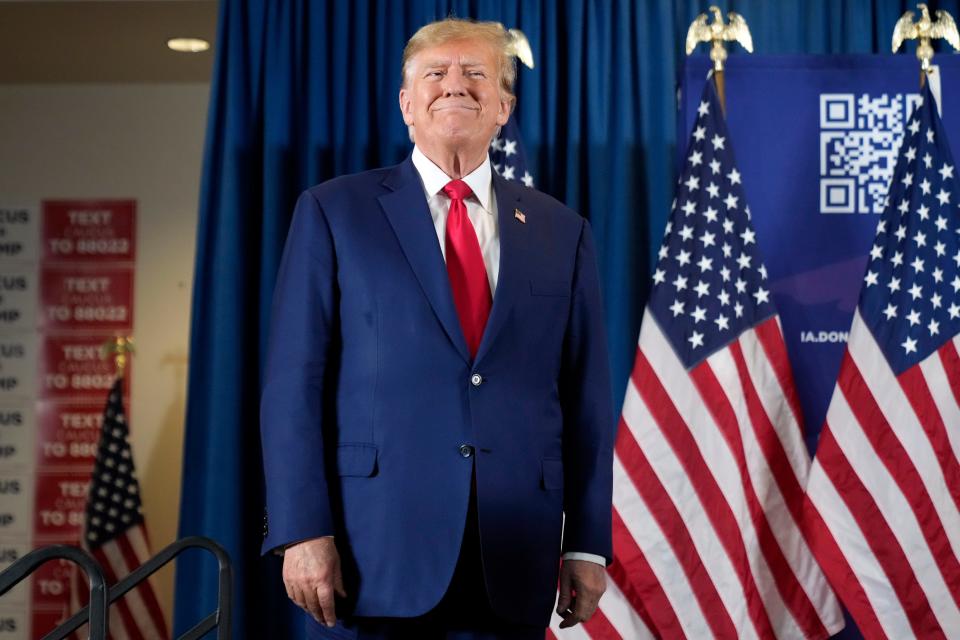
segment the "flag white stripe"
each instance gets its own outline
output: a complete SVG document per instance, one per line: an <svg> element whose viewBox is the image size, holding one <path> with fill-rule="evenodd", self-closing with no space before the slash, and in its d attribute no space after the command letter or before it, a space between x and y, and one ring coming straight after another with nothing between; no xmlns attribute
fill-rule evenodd
<svg viewBox="0 0 960 640"><path fill-rule="evenodd" d="M743 395L735 362L731 353L725 349L712 355L707 361L723 390L737 420L739 435L742 442L749 480L756 496L764 511L763 515L773 532L775 540L784 553L788 565L796 577L797 571L792 557L797 546L795 541L801 537L799 529L791 517L756 437L749 414L746 402L733 402L729 400ZM803 631L780 595L775 578L770 570L762 553L752 521L746 511L746 498L741 493L733 504L743 504L742 513L738 514L741 530L750 534L744 536L757 584L774 628L789 637L803 637Z"/></svg>
<svg viewBox="0 0 960 640"><path fill-rule="evenodd" d="M124 600L127 604L135 623L146 640L163 640L155 626L152 618L140 594L138 589L133 589L124 596ZM115 541L111 540L100 547L100 549L107 559L116 576L121 579L129 574L131 570L127 565L125 560Z"/></svg>
<svg viewBox="0 0 960 640"><path fill-rule="evenodd" d="M861 373L873 397L883 413L893 432L913 463L936 510L955 555L960 547L960 515L951 499L942 469L930 442L905 394L873 336L864 323L858 308L850 336L849 352ZM935 352L929 358L940 358Z"/></svg>
<svg viewBox="0 0 960 640"><path fill-rule="evenodd" d="M715 422L705 403L684 401L688 398L699 398L699 392L656 324L652 322L645 322L641 331L642 350L658 374L665 372L664 387L673 404L690 430L704 459L709 461L709 471L714 477L736 521L750 566L750 571L774 628L796 633L800 631L780 595L774 578L759 548L758 538L748 510L739 467L728 442ZM746 411L745 403L730 402L730 398L742 397L743 393L737 381L737 388L730 387L737 378L736 367L726 350L721 350L707 361L712 370L714 361L721 367L720 371L713 370L731 405ZM690 505L698 511L687 510L696 518L685 517L688 528L704 526L712 527L703 506L697 503ZM748 415L743 416L748 422L740 428L752 431ZM676 472L686 481L686 472L680 466ZM740 627L739 619L731 612L734 622ZM754 627L751 619L751 630L760 633ZM731 564L731 572L736 575Z"/></svg>
<svg viewBox="0 0 960 640"><path fill-rule="evenodd" d="M960 629L960 615L930 549L925 540L920 526L909 504L885 466L876 455L872 445L862 430L842 393L834 393L827 415L828 424L846 424L847 428L832 430L838 446L874 500L882 516L892 531L941 625L945 628Z"/></svg>
<svg viewBox="0 0 960 640"><path fill-rule="evenodd" d="M960 459L960 431L952 426L960 426L960 408L951 388L940 355L935 353L920 363L921 371L946 428L946 431L954 457Z"/></svg>
<svg viewBox="0 0 960 640"><path fill-rule="evenodd" d="M108 608L109 626L109 633L108 637L114 640L125 640L128 635L128 631L119 610L118 606L112 606ZM89 624L83 628L89 630Z"/></svg>
<svg viewBox="0 0 960 640"><path fill-rule="evenodd" d="M643 500L623 466L619 457L615 454L613 469L613 505L619 513L628 531L643 553L674 611L687 638L707 638L712 636L711 629L688 580L665 534ZM647 408L640 402L644 413Z"/></svg>
<svg viewBox="0 0 960 640"><path fill-rule="evenodd" d="M821 516L829 533L834 539L859 581L865 595L887 637L893 639L905 639L914 637L913 631L900 602L891 588L884 570L873 553L861 529L833 484L820 464L815 460L809 476L807 491Z"/></svg>
<svg viewBox="0 0 960 640"><path fill-rule="evenodd" d="M810 461L802 435L802 431L777 377L755 330L752 329L741 334L739 341L750 377L768 417L790 464L794 477L805 478L809 471Z"/></svg>
<svg viewBox="0 0 960 640"><path fill-rule="evenodd" d="M744 504L744 499L739 469L726 441L704 402L690 402L689 398L699 398L699 392L693 384L687 371L679 360L652 316L647 312L641 328L641 349L661 381L666 392L697 444L700 453L704 460L709 460L709 471L725 496L728 506ZM649 432L659 440L664 437L657 429ZM637 438L642 449L647 444L647 440ZM680 473L686 478L686 473L681 466ZM741 530L744 522L739 522ZM739 509L731 509L736 513Z"/></svg>
<svg viewBox="0 0 960 640"><path fill-rule="evenodd" d="M777 542L795 576L815 609L823 625L829 630L840 631L844 623L837 599L832 589L823 589L826 579L815 559L799 525L789 508L760 445L744 404L734 404L744 446L749 475ZM774 370L763 349L755 330L750 330L741 335L740 342L750 379L759 397L765 413L773 425L799 487L803 488L811 465L801 431ZM715 363L723 362L724 369L736 368L729 350L723 350L710 359L711 365L729 397L735 397L731 383L734 378L719 374Z"/></svg>
<svg viewBox="0 0 960 640"><path fill-rule="evenodd" d="M724 436L704 403L681 402L684 394L699 393L687 374L684 378L689 388L676 387L674 395L670 386L666 390L686 423L700 428L690 428L700 451L709 453L704 456L713 472L719 467L724 468L723 478L716 478L739 528L751 574L773 627L789 637L802 637L803 633L780 594L773 574L760 548L760 542L750 514L740 469L730 444ZM731 406L742 410L745 415L737 415L741 440L745 429L752 432L744 403L732 402L730 398L743 397L743 391L739 385L735 363L727 350L723 348L708 359L708 364L724 391ZM748 466L757 455L750 451L749 441L742 441ZM754 494L763 496L754 481ZM714 362L721 367L719 371L714 368Z"/></svg>
<svg viewBox="0 0 960 640"><path fill-rule="evenodd" d="M135 630L129 629L120 611L121 602L127 606L132 618L135 618L131 607L129 599L125 598L110 605L108 610L110 619L109 637L119 640L127 640ZM111 542L101 546L98 550L107 560L107 565L118 582L127 574L126 566L121 556L119 564L113 558L120 553Z"/></svg>
<svg viewBox="0 0 960 640"><path fill-rule="evenodd" d="M137 525L127 530L126 535L132 549L137 558L141 564L150 558L149 550L143 532L142 525Z"/></svg>
<svg viewBox="0 0 960 640"><path fill-rule="evenodd" d="M634 640L651 640L655 637L630 604L613 579L608 574L606 591L600 603L600 607L610 623L622 638Z"/></svg>
<svg viewBox="0 0 960 640"><path fill-rule="evenodd" d="M735 568L706 513L705 508L671 447L663 438L652 417L644 410L641 414L636 405L644 405L634 386L629 385L623 411L624 422L643 450L653 470L684 522L697 553L712 582L717 588L719 596L729 616L743 638L756 638L757 634L747 609L747 600ZM666 388L678 382L669 378L663 381ZM643 323L647 326L653 323Z"/></svg>
<svg viewBox="0 0 960 640"><path fill-rule="evenodd" d="M141 564L145 563L151 556L145 535L144 524L141 523L127 531L127 538L136 556ZM156 582L156 574L153 574L145 581L146 587L151 589L155 595L159 592ZM166 617L161 609L156 613L166 621Z"/></svg>

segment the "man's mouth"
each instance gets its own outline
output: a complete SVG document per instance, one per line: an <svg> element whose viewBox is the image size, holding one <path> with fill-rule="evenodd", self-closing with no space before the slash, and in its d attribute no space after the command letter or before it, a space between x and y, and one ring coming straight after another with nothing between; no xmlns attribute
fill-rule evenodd
<svg viewBox="0 0 960 640"><path fill-rule="evenodd" d="M432 111L460 110L479 111L479 108L475 105L459 103L451 103L449 104L444 104L433 107Z"/></svg>

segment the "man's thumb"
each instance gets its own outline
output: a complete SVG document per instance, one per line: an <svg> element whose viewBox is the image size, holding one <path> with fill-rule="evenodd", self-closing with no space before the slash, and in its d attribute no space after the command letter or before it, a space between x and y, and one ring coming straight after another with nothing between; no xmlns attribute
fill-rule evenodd
<svg viewBox="0 0 960 640"><path fill-rule="evenodd" d="M565 571L562 568L560 573L559 596L556 610L558 615L562 615L569 607L572 601L571 590L571 582L569 574Z"/></svg>

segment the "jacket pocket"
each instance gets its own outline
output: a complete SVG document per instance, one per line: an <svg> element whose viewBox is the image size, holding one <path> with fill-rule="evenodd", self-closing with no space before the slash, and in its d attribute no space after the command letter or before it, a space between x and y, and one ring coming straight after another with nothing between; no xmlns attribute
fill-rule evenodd
<svg viewBox="0 0 960 640"><path fill-rule="evenodd" d="M375 445L364 443L345 443L338 445L337 460L338 474L342 476L361 477L371 477L377 473L377 449Z"/></svg>
<svg viewBox="0 0 960 640"><path fill-rule="evenodd" d="M567 282L560 280L530 280L530 291L532 296L564 296L569 297L570 293L570 287Z"/></svg>
<svg viewBox="0 0 960 640"><path fill-rule="evenodd" d="M563 463L561 459L551 458L544 458L541 463L541 487L545 490L563 490Z"/></svg>

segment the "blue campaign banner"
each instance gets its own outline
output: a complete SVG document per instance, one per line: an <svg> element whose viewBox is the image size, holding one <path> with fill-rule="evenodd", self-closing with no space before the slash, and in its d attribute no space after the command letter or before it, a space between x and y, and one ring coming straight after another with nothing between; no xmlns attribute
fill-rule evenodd
<svg viewBox="0 0 960 640"><path fill-rule="evenodd" d="M912 56L851 55L845 56L764 56L734 55L728 59L725 73L727 122L734 151L782 324L804 415L808 446L813 453L833 390L865 270L866 260L883 207L907 118L919 99L919 62ZM678 157L682 162L706 76L712 65L707 55L688 58L679 78ZM960 114L956 108L960 86L960 56L938 55L931 90L940 93L941 113L955 156L960 152Z"/></svg>

